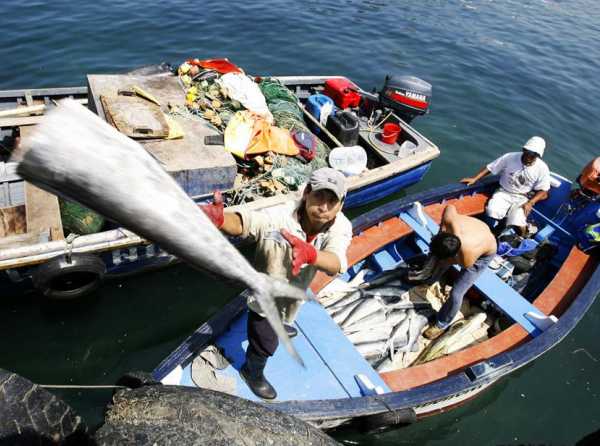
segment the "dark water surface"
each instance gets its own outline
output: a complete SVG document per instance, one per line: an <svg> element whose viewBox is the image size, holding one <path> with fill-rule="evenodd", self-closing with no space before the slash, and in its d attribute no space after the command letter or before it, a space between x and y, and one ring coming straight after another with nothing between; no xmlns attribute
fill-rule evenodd
<svg viewBox="0 0 600 446"><path fill-rule="evenodd" d="M600 4L597 0L549 1L416 1L356 0L284 2L176 1L30 1L0 0L0 89L84 85L86 73L112 73L163 61L178 63L189 57L228 57L251 73L281 75L344 74L368 89L381 85L387 73L414 74L434 84L433 112L415 125L443 150L424 181L409 192L444 184L474 173L487 161L506 151L516 150L535 133L548 139L546 160L554 171L571 178L597 153L600 111ZM32 297L1 296L0 366L20 373L36 382L54 384L111 384L128 369L150 370L186 336L237 292L182 265L167 270L106 284L96 295L77 303L49 306ZM457 410L424 421L403 430L375 436L346 435L339 438L351 443L385 445L408 444L540 444L567 445L600 428L600 348L597 343L600 309L598 302L566 340L527 368L509 377L479 398ZM97 390L59 392L92 423L98 422L111 393Z"/></svg>

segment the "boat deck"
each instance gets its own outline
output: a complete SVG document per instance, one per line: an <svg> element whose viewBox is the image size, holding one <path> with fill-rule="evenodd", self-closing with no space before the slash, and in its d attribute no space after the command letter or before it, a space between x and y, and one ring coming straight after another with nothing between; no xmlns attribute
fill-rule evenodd
<svg viewBox="0 0 600 446"><path fill-rule="evenodd" d="M374 386L381 386L385 393L391 391L383 380L358 352L336 324L318 303L308 302L301 308L295 323L299 333L292 341L305 363L304 368L293 360L284 348L278 348L275 354L267 363L265 375L278 392L278 401L332 399L363 396L355 376L359 374L365 375ZM231 324L229 329L217 339L216 343L231 363L227 368L215 372L235 382L235 392L237 396L256 401L262 401L252 393L240 376L239 371L243 364L248 343L246 332L247 311L243 311ZM183 370L181 385L195 386L192 376L192 364L190 363Z"/></svg>

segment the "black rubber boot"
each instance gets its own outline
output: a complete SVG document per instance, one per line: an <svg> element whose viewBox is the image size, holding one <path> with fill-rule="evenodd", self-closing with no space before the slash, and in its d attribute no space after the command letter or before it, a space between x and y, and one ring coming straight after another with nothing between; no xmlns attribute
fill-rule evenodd
<svg viewBox="0 0 600 446"><path fill-rule="evenodd" d="M294 326L286 324L284 324L284 327L286 332L289 337L289 338L293 338L297 336L298 335L298 331L297 330Z"/></svg>
<svg viewBox="0 0 600 446"><path fill-rule="evenodd" d="M265 378L263 372L268 358L257 354L249 347L246 353L246 361L240 371L241 376L254 394L263 399L268 400L276 399L277 394L274 388Z"/></svg>

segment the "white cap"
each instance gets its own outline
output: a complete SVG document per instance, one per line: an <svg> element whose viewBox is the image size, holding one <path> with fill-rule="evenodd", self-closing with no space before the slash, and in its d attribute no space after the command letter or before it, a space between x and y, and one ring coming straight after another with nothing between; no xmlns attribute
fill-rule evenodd
<svg viewBox="0 0 600 446"><path fill-rule="evenodd" d="M523 149L538 154L540 158L543 157L544 151L546 144L544 139L538 136L533 136L524 144Z"/></svg>
<svg viewBox="0 0 600 446"><path fill-rule="evenodd" d="M340 201L344 199L347 190L346 187L344 174L332 168L325 167L313 171L309 179L312 191L316 191L326 189L332 191Z"/></svg>

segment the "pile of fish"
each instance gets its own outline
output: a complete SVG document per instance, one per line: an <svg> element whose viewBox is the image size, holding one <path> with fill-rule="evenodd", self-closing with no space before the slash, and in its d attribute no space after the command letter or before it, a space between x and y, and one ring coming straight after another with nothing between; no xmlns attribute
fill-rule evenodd
<svg viewBox="0 0 600 446"><path fill-rule="evenodd" d="M376 370L382 372L393 369L424 363L459 350L487 338L487 329L490 325L486 313L477 307L466 304L455 321L441 337L431 343L420 335L428 323L428 318L438 310L442 302L433 302L413 291L413 286L405 282L406 268L399 268L382 273L372 280L364 281L365 276L373 275L369 269L362 269L349 283L338 279L320 293L319 300L350 341L354 344L357 350Z"/></svg>
<svg viewBox="0 0 600 446"><path fill-rule="evenodd" d="M351 282L340 284L336 288L327 290L327 294L321 296L320 300L332 318L342 329L344 333L362 355L378 370L382 370L391 364L397 354L404 352L416 352L419 347L418 340L433 311L431 304L425 299L411 297L408 291L411 287L400 279L404 272L400 268L382 274L372 281L361 282L368 270L363 270Z"/></svg>

